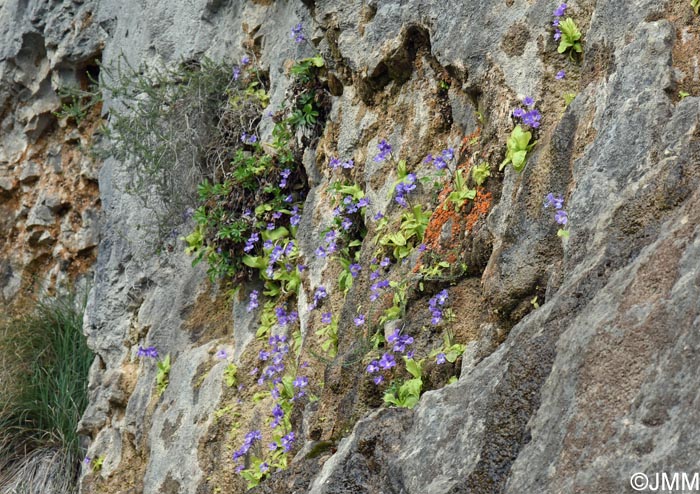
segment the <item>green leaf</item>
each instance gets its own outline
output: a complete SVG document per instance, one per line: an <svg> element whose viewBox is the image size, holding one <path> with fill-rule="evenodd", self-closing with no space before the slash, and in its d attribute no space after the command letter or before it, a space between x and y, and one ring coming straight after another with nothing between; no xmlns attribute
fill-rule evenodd
<svg viewBox="0 0 700 494"><path fill-rule="evenodd" d="M260 256L256 256L244 255L242 258L242 263L249 267L264 270L267 266L267 261L264 257Z"/></svg>
<svg viewBox="0 0 700 494"><path fill-rule="evenodd" d="M268 240L275 241L288 236L290 231L284 227L279 227L271 231L263 231L261 235L264 240Z"/></svg>
<svg viewBox="0 0 700 494"><path fill-rule="evenodd" d="M315 67L320 68L324 66L325 62L323 58L320 54L308 59Z"/></svg>
<svg viewBox="0 0 700 494"><path fill-rule="evenodd" d="M404 359L406 363L406 369L414 378L419 379L421 378L422 370L420 365L417 361L413 359L409 359L404 356Z"/></svg>
<svg viewBox="0 0 700 494"><path fill-rule="evenodd" d="M490 167L489 163L484 162L477 166L472 169L472 177L477 186L480 186L486 181L487 177L491 176L490 171Z"/></svg>

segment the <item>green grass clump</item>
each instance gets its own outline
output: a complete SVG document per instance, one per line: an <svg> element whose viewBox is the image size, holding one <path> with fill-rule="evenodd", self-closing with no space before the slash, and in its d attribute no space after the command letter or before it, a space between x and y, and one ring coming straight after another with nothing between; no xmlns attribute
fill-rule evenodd
<svg viewBox="0 0 700 494"><path fill-rule="evenodd" d="M94 356L87 346L82 331L85 297L70 295L43 300L37 303L34 311L12 320L0 321L0 373L3 377L0 393L0 492L35 493L77 493L77 478L83 453L77 431L77 425L88 401L87 390L88 371Z"/></svg>

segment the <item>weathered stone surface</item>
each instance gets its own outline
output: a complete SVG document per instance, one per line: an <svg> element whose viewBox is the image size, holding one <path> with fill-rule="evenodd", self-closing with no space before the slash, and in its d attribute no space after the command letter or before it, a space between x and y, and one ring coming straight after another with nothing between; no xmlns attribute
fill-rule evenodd
<svg viewBox="0 0 700 494"><path fill-rule="evenodd" d="M700 82L697 71L700 42L691 8L669 0L581 1L569 6L584 35L584 55L579 64L557 54L550 27L553 4L545 0L496 2L455 1L297 2L178 0L167 2L63 1L49 5L32 0L5 2L0 15L12 29L0 29L0 108L20 94L18 110L1 118L0 161L15 164L48 129L57 83L77 80L78 69L102 51L104 64L156 65L208 57L236 61L250 45L271 79L270 109L279 109L289 89L289 61L314 54L316 47L291 43L289 29L303 21L309 39L322 51L333 80L333 102L325 134L303 156L311 187L296 241L308 267L297 303L305 343L319 326L308 306L317 286L334 286L339 272L333 262L315 255L322 233L331 223L330 156L356 160L350 178L362 186L370 200L366 223L379 211L392 215L399 209L387 195L397 178L393 165L375 162L376 144L385 138L422 178L431 170L420 163L428 152L462 145L461 138L481 126L481 144L493 170L487 186L494 203L461 245L472 250L468 275L481 310L474 318L458 383L425 393L414 410L382 409L380 392L367 388L351 319L366 302L368 283L360 278L345 298L333 293L327 303L340 318L338 359L314 364L320 399L304 416L298 455L287 470L262 483L261 492L398 493L624 492L632 472L693 471L699 450L697 393L700 278L700 136ZM99 181L105 221L82 208L75 217L64 216L59 236L55 215L65 210L64 195L22 197L6 216L38 228L33 239L59 258L100 245L96 273L84 329L97 357L90 376L91 401L80 428L92 440L87 453L107 457L100 475L84 472L83 492L210 492L217 487L206 479L218 470L232 469L229 448L238 435L211 446L213 412L223 405L222 374L225 363L213 360L213 351L234 341L233 359L242 364L255 340L257 313L245 311L251 286L244 286L234 301L227 340L201 343L184 329L192 306L206 287L204 265L193 269L179 244L156 256L148 228L153 214L126 192L130 177L124 165L108 159L97 174L94 161L76 160L70 169L70 146L88 142L79 129L67 129L42 159L42 170L85 182ZM525 171L496 173L512 125L511 110L521 96L534 95L544 117ZM139 344L173 356L171 383L160 399L155 394L156 362L135 357ZM564 194L571 227L571 239L562 243L542 199L549 192ZM37 170L2 175L6 198L45 179ZM21 267L4 261L1 280L4 297L18 292ZM412 298L405 321L419 332L426 296ZM319 457L305 457L324 441L334 446ZM366 240L360 261L366 269L374 246ZM260 135L267 140L274 123L263 118ZM560 99L563 92L578 93L567 110ZM450 219L441 229L446 244L455 223ZM553 74L566 69L567 78L556 82ZM107 108L121 103L106 95ZM230 492L244 490L232 480ZM692 94L679 101L678 90Z"/></svg>

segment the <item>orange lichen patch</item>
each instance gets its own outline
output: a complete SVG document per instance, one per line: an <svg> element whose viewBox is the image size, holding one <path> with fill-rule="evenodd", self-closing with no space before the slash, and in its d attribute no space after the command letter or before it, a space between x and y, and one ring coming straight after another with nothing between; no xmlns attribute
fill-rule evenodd
<svg viewBox="0 0 700 494"><path fill-rule="evenodd" d="M467 217L466 226L466 231L471 232L476 223L479 219L487 214L492 203L492 194L489 192L484 192L483 189L477 189L477 193L473 203L471 211Z"/></svg>
<svg viewBox="0 0 700 494"><path fill-rule="evenodd" d="M469 149L473 144L475 140L479 138L481 133L481 128L476 127L478 128L472 133L463 137L460 146L460 154L462 155L466 154Z"/></svg>
<svg viewBox="0 0 700 494"><path fill-rule="evenodd" d="M452 183L448 181L438 196L438 205L432 214L425 232L424 239L426 250L443 255L446 261L452 263L457 262L460 239L471 232L478 220L488 213L492 202L492 194L485 191L481 188L477 188L475 200L467 203L458 211L453 203L449 200L449 196L452 191ZM473 163L473 147L480 134L479 128L475 132L463 138L460 147L460 155L464 161L457 167L465 177L469 176ZM423 267L423 256L420 256L412 272L417 272ZM449 230L449 238L442 238L448 234L445 230L447 226Z"/></svg>

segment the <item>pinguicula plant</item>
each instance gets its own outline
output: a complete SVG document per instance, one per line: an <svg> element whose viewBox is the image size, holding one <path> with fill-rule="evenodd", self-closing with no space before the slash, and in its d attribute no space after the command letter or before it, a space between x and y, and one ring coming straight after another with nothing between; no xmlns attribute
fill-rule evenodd
<svg viewBox="0 0 700 494"><path fill-rule="evenodd" d="M535 104L534 99L530 97L526 97L523 101L524 107L520 106L514 109L512 114L516 121L520 121L513 130L507 142L506 156L499 168L500 171L511 162L515 171L520 172L524 169L529 151L535 146L536 141L532 142L532 133L524 129L523 126L534 129L539 128L541 117L540 111L534 108Z"/></svg>
<svg viewBox="0 0 700 494"><path fill-rule="evenodd" d="M401 160L396 163L398 177L390 193L396 203L405 210L401 215L399 225L392 231L387 231L390 224L395 225L381 211L375 216L377 233L374 239L374 243L388 248L394 259L398 261L408 256L422 241L430 216L430 212L424 211L422 203L413 204L410 197L417 190L418 179L416 173L408 172L406 160ZM392 147L383 139L378 146L380 153L375 157L375 161L382 162L390 158L393 162ZM384 257L381 248L377 253L377 257Z"/></svg>
<svg viewBox="0 0 700 494"><path fill-rule="evenodd" d="M700 0L691 0L690 3L691 7L693 8L696 15L700 14Z"/></svg>
<svg viewBox="0 0 700 494"><path fill-rule="evenodd" d="M552 193L549 193L545 198L543 207L548 208L552 207L555 211L554 218L557 224L561 225L557 233L558 236L568 240L570 232L567 227L568 221L568 213L563 208L564 200L562 196L556 196Z"/></svg>
<svg viewBox="0 0 700 494"><path fill-rule="evenodd" d="M252 375L258 376L257 384L266 389L255 394L254 401L258 402L268 398L273 399L267 426L252 430L246 434L242 446L233 453L233 460L237 465L236 470L248 483L248 487L252 488L273 472L287 468L288 456L296 441L296 435L292 428L291 416L294 406L307 396L309 381L307 377L299 374L300 368L296 368L288 358L291 349L285 335L271 336L268 341L269 347L259 351L258 358L261 365L252 371ZM286 325L297 318L281 309L278 314L279 323Z"/></svg>
<svg viewBox="0 0 700 494"><path fill-rule="evenodd" d="M367 231L364 221L366 209L370 204L361 187L355 183L347 180L336 180L331 186L334 196L333 221L331 227L323 232L322 245L317 248L316 255L322 257L334 255L339 261L343 269L338 280L340 289L345 293L350 289L355 278L360 274L361 268L359 261L360 248ZM354 166L353 160L349 160L342 162L336 158L331 158L329 165L333 170L351 170Z"/></svg>
<svg viewBox="0 0 700 494"><path fill-rule="evenodd" d="M581 39L582 35L572 18L568 17L563 20L561 19L564 15L568 7L566 3L561 3L554 12L554 19L552 24L555 29L554 35L554 39L559 41L558 52L563 54L568 51L572 59L574 53L582 53Z"/></svg>

